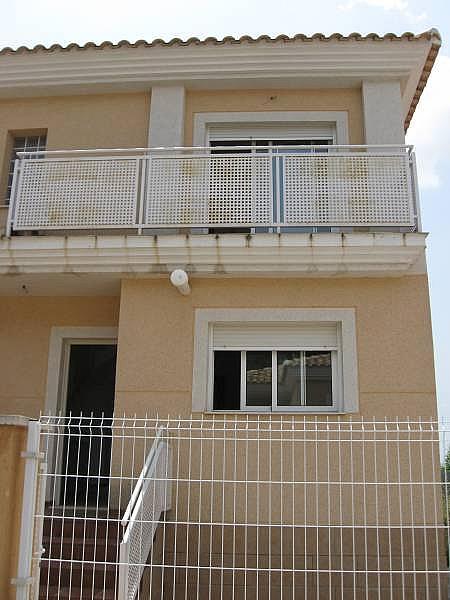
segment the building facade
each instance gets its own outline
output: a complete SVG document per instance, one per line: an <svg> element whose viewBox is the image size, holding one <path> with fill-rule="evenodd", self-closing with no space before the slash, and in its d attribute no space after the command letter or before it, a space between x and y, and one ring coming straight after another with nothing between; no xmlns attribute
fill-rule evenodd
<svg viewBox="0 0 450 600"><path fill-rule="evenodd" d="M439 33L433 30L419 35L313 36L146 42L5 50L0 51L0 213L3 236L0 242L1 414L38 418L40 414L111 419L124 414L153 420L164 416L225 422L316 423L328 423L436 419L437 414L425 249L427 233L422 231L414 152L404 137L440 46ZM201 489L177 490L178 518L189 527L189 508L195 498L199 522L244 523L258 521L232 507L213 510L212 490L205 517ZM380 555L391 557L392 539L388 551L378 552L376 592L389 588L403 599L427 587L440 598L441 533L433 530L435 583L416 582L417 563L411 568L415 584L380 582L392 566L380 568ZM66 480L54 446L47 446L51 474L66 491L45 492L47 505L77 505L79 492L68 483L69 464L80 463L80 441L73 452L65 445ZM300 517L282 495L272 502L278 507L276 522L298 526L344 525L329 508L337 499L330 491L324 511ZM350 568L327 566L323 597L345 597L360 588L368 596L373 583L343 582L346 571L358 572L355 559ZM413 496L404 516L414 531L414 509L426 523L437 523L436 497ZM345 522L349 532L370 526L391 526L380 519L381 505ZM310 482L293 494L309 507L309 494L322 476L306 465L301 479ZM98 477L121 473L127 461L110 447L105 473L98 465ZM224 583L223 576L207 588L237 597L249 582ZM178 597L203 597L205 581L185 579ZM421 471L439 472L438 458L421 454ZM319 584L310 580L286 587L319 595ZM367 557L367 541L353 539L353 556ZM109 483L108 505L121 509L120 493ZM313 461L330 465L330 438L326 452L316 448ZM390 454L374 474L388 482ZM304 535L305 554L317 555L320 548ZM224 450L219 466L207 461L207 472L226 471ZM250 478L235 472L227 478L236 484ZM284 456L278 439L271 447L272 456ZM411 470L412 459L402 454L397 461ZM365 439L356 437L356 455L364 448ZM268 581L275 598L282 583ZM331 556L331 540L319 553ZM164 596L164 572L156 592ZM243 441L234 439L234 456ZM340 579L331 583L331 574L338 570ZM242 456L256 456L245 447ZM401 481L400 467L392 481ZM247 506L247 487L241 499Z"/></svg>

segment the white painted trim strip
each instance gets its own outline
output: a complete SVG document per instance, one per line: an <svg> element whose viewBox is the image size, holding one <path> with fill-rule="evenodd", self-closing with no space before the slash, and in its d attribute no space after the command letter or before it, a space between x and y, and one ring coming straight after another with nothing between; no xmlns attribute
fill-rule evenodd
<svg viewBox="0 0 450 600"><path fill-rule="evenodd" d="M45 402L45 412L48 414L57 414L58 408L58 401L60 394L61 373L64 344L67 341L80 341L96 339L101 340L117 340L118 332L118 327L52 327L50 336L49 347L46 391Z"/></svg>
<svg viewBox="0 0 450 600"><path fill-rule="evenodd" d="M194 118L193 139L194 146L208 146L208 127L212 125L224 124L228 124L232 123L237 124L241 123L248 126L251 123L258 125L266 124L311 123L319 123L321 122L334 124L336 129L336 143L339 145L347 145L349 141L348 115L347 111L265 111L263 112L215 112L197 113Z"/></svg>
<svg viewBox="0 0 450 600"><path fill-rule="evenodd" d="M359 403L358 398L359 394L358 383L356 337L356 316L354 308L319 309L311 308L301 308L279 309L275 308L259 309L239 309L227 308L223 309L195 309L193 374L192 385L192 412L203 412L211 409L208 399L212 389L208 384L210 367L209 363L211 354L209 347L211 336L211 328L214 323L272 323L276 324L292 322L334 322L340 325L342 339L341 352L343 357L342 366L342 395L342 406L334 408L341 409L345 412L357 412ZM309 412L320 412L313 410Z"/></svg>

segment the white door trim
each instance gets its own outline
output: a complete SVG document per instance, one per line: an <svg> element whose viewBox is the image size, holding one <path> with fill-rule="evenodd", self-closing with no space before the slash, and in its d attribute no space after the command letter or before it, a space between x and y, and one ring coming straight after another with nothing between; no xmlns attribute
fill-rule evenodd
<svg viewBox="0 0 450 600"><path fill-rule="evenodd" d="M45 408L45 414L51 416L60 413L65 414L65 405L67 390L68 361L69 355L68 348L74 344L110 343L117 344L118 327L52 327L50 337L48 360L48 366ZM55 438L50 436L48 447L47 461L50 466L50 472L61 473L61 454L56 458L55 453ZM57 498L59 503L61 478L57 477L53 484L51 478L48 479L46 487L46 501L50 501L52 497Z"/></svg>
<svg viewBox="0 0 450 600"><path fill-rule="evenodd" d="M68 344L76 343L79 344L84 343L88 344L97 342L102 343L117 343L118 327L52 327L50 337L48 359L47 381L44 411L46 415L55 415L65 407L61 406L60 402L65 394L63 387L63 383L65 370L65 357L66 353L65 349Z"/></svg>

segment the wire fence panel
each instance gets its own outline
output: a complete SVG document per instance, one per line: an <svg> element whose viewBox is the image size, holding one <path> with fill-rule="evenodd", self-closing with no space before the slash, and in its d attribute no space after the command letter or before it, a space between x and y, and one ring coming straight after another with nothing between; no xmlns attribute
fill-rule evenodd
<svg viewBox="0 0 450 600"><path fill-rule="evenodd" d="M343 417L318 418L281 415L241 415L229 418L220 414L186 419L43 417L41 421L41 447L47 463L45 511L36 513L36 523L43 519L43 554L40 564L39 598L68 598L235 599L388 599L447 598L449 486L447 481L448 465L440 466L450 443L450 430L433 420L354 421ZM131 586L119 589L119 572L128 572ZM132 540L134 551L119 552ZM132 534L127 528L133 522Z"/></svg>

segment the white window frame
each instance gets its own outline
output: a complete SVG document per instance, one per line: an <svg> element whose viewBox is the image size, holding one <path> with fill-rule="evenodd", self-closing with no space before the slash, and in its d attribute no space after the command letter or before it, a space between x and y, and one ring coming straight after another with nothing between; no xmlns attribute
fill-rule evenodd
<svg viewBox="0 0 450 600"><path fill-rule="evenodd" d="M260 111L256 112L219 112L197 113L194 118L193 135L193 146L209 146L209 129L211 125L225 124L248 125L253 123L259 126L266 124L272 126L276 124L283 125L305 123L333 123L335 130L335 143L339 145L345 145L349 143L349 138L348 115L347 111Z"/></svg>
<svg viewBox="0 0 450 600"><path fill-rule="evenodd" d="M241 396L241 411L228 410L222 411L213 410L214 360L213 330L215 324L246 324L250 322L270 324L278 324L312 322L336 323L338 334L338 346L335 350L335 362L333 373L333 407L302 406L298 407L276 407L276 412L325 413L346 413L358 411L358 391L355 309L195 309L195 320L192 403L192 412L267 412L267 407L242 407L242 392ZM227 348L227 350L264 350L264 347ZM241 356L241 391L245 381L245 371L242 367L242 354ZM270 346L265 350L295 350L295 348L276 347ZM307 350L311 348L299 346L298 350ZM277 395L272 393L272 406ZM277 384L272 377L272 386ZM323 348L327 350L334 350L333 348Z"/></svg>
<svg viewBox="0 0 450 600"><path fill-rule="evenodd" d="M27 133L23 135L19 133L12 135L12 145L8 165L6 197L4 204L5 206L9 204L13 190L13 181L15 169L15 163L18 158L17 153L20 152L40 152L44 153L47 146L47 132L38 134ZM44 154L32 154L27 156L27 158L42 158ZM37 144L30 144L30 140L37 138ZM23 144L19 146L18 141L23 139L24 140Z"/></svg>
<svg viewBox="0 0 450 600"><path fill-rule="evenodd" d="M225 349L220 347L212 347L210 350L209 365L212 381L209 387L209 394L213 396L208 399L209 410L215 413L219 412L226 413L231 410L218 410L213 408L214 378L214 352L221 351L240 352L240 412L331 412L339 412L341 407L341 394L342 384L339 366L340 360L340 348L322 348L301 346L297 347L255 347L248 346L237 348L229 347ZM278 406L278 380L277 351L305 352L310 351L325 351L331 353L332 382L332 406L318 406L302 404L298 406ZM271 361L272 377L271 392L272 402L271 406L247 406L246 401L246 390L247 386L246 375L246 353L252 351L264 351L271 352ZM305 378L304 365L302 365L302 397L305 389Z"/></svg>

